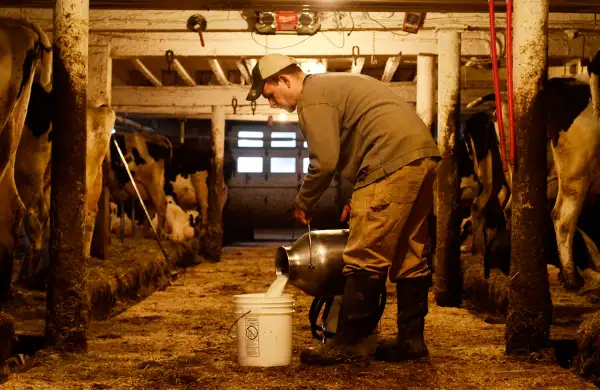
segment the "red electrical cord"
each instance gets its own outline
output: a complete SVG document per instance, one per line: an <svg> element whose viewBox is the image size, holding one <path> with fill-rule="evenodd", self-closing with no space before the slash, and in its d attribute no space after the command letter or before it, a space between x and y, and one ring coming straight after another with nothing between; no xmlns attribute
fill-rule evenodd
<svg viewBox="0 0 600 390"><path fill-rule="evenodd" d="M506 38L507 75L508 85L508 107L509 113L510 135L510 164L514 166L515 154L515 133L514 112L513 79L513 58L512 35L512 22L513 0L507 0L507 8L506 12L507 18L507 24L506 29L507 33Z"/></svg>
<svg viewBox="0 0 600 390"><path fill-rule="evenodd" d="M499 80L498 65L496 49L496 36L495 23L494 4L494 0L488 0L490 21L490 41L493 71L494 88L496 104L496 114L498 126L498 131L500 139L501 158L504 171L508 170L507 169L506 154L504 136L504 132L502 110L500 90Z"/></svg>

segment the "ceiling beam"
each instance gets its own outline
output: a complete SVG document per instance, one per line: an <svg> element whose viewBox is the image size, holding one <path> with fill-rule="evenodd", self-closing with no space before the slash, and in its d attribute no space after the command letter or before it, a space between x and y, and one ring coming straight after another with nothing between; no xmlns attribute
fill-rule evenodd
<svg viewBox="0 0 600 390"><path fill-rule="evenodd" d="M134 9L157 10L214 9L238 11L242 10L271 9L304 11L308 9L312 11L347 12L351 11L366 12L381 12L402 10L408 12L484 12L488 9L487 0L392 0L388 1L370 0L338 0L334 1L308 0L300 2L296 0L230 0L226 2L219 0L173 0L166 2L162 0L90 0L90 9ZM600 12L600 0L549 0L549 7L551 12ZM27 6L31 7L50 8L54 7L54 0L4 0L2 4L9 7L19 7ZM504 11L506 6L504 0L494 0L495 9L499 12Z"/></svg>
<svg viewBox="0 0 600 390"><path fill-rule="evenodd" d="M265 47L283 47L276 52L300 58L331 57L337 56L352 57L352 46L359 46L361 55L366 56L373 54L378 55L394 56L401 52L406 56L415 56L421 54L437 55L438 49L436 31L423 30L418 33L404 36L394 35L390 32L353 32L350 37L343 37L337 33L317 34L308 38L297 36L283 35L265 36L254 34L233 32L229 33L204 33L206 47L201 46L196 33L168 33L152 32L146 33L94 34L90 36L90 44L110 44L112 58L125 58L149 56L162 57L167 50L173 50L177 56L220 57L238 57L261 58L265 53ZM600 33L588 33L573 39L567 39L564 32L554 31L549 34L549 57L571 57L592 56L600 45ZM463 31L462 35L461 52L462 56L489 56L489 33L485 31ZM499 46L504 48L504 37L498 33ZM345 45L337 47L341 40L345 38ZM375 37L375 50L373 53L373 33Z"/></svg>
<svg viewBox="0 0 600 390"><path fill-rule="evenodd" d="M231 106L232 98L237 98L239 108L245 105L250 106L246 99L250 87L230 85L231 86L212 86L178 87L165 86L159 89L151 87L112 86L112 107L125 106L149 107L166 106L173 108L177 106L188 107L209 107L213 105ZM415 84L411 82L401 82L388 84L394 91L409 101L415 101ZM256 101L258 106L270 107L268 101L260 96Z"/></svg>
<svg viewBox="0 0 600 390"><path fill-rule="evenodd" d="M196 82L195 81L186 70L183 66L178 60L179 59L174 59L172 65L176 72L183 81L189 86L196 86Z"/></svg>
<svg viewBox="0 0 600 390"><path fill-rule="evenodd" d="M209 59L208 61L212 71L213 71L219 84L225 86L230 84L218 60L216 59Z"/></svg>
<svg viewBox="0 0 600 390"><path fill-rule="evenodd" d="M137 70L141 72L146 79L151 82L154 86L158 87L162 87L163 86L160 80L154 76L150 70L146 67L140 59L136 58L132 61Z"/></svg>
<svg viewBox="0 0 600 390"><path fill-rule="evenodd" d="M257 59L253 58L249 58L251 59L245 59L245 63L247 68L248 68L249 73L252 74L254 68L257 63Z"/></svg>
<svg viewBox="0 0 600 390"><path fill-rule="evenodd" d="M250 74L243 60L237 60L236 63L237 66L240 71L242 82L248 85L252 84L251 83L251 79Z"/></svg>
<svg viewBox="0 0 600 390"><path fill-rule="evenodd" d="M383 74L382 73L381 81L387 83L392 81L393 76L398 68L399 65L402 58L402 55L399 55L395 56L389 57L386 63Z"/></svg>
<svg viewBox="0 0 600 390"><path fill-rule="evenodd" d="M172 10L98 9L91 9L89 14L90 32L160 31L165 32L187 32L184 21L192 14L198 13L198 4L188 10ZM349 12L338 15L326 14L320 18L321 27L319 31L338 31L342 29L349 30L348 26L353 26L353 31L372 30L400 30L404 20L405 12L396 12L392 15L388 12L371 12L367 15L362 12ZM463 13L459 16L450 13L428 12L422 29L454 28L489 29L489 19L487 11L483 13ZM201 14L207 19L207 32L246 31L253 28L255 20L242 18L240 14L227 11L210 11L202 10ZM596 23L594 13L558 13L550 12L549 17L548 28L561 30L568 29L577 29L589 31L600 31L600 24ZM15 18L26 17L47 32L53 29L52 9L34 8L0 8L0 15ZM506 14L498 12L496 18L499 30L505 25Z"/></svg>
<svg viewBox="0 0 600 390"><path fill-rule="evenodd" d="M350 72L351 73L360 74L362 71L363 67L365 63L365 57L356 57L358 58L352 60L352 66Z"/></svg>
<svg viewBox="0 0 600 390"><path fill-rule="evenodd" d="M130 114L149 115L167 115L192 117L196 115L210 115L212 105L220 105L225 106L226 112L233 111L231 103L233 98L237 98L238 104L236 114L252 115L250 104L245 99L248 92L248 87L234 86L228 86L164 87L160 88L146 87L126 87L114 86L112 90L112 108L117 112ZM409 103L415 104L416 100L416 84L412 82L397 82L386 84ZM467 103L477 98L493 91L493 86L489 82L488 85L475 88L461 88L461 102ZM271 109L268 102L261 96L257 101L255 114L278 114L284 111Z"/></svg>

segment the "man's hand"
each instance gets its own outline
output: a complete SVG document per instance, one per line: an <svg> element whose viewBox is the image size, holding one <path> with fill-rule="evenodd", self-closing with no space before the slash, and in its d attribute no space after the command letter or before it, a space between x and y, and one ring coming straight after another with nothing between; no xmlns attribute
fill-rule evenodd
<svg viewBox="0 0 600 390"><path fill-rule="evenodd" d="M294 214L296 221L297 221L302 224L307 225L310 221L312 218L309 216L307 211L295 205Z"/></svg>
<svg viewBox="0 0 600 390"><path fill-rule="evenodd" d="M350 216L351 208L350 203L348 203L344 205L342 213L340 219L341 222L347 222Z"/></svg>

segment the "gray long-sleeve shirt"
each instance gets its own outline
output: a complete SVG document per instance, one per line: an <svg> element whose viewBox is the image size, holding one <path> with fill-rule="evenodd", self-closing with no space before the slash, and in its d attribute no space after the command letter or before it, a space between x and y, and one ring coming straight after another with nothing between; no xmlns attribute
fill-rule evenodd
<svg viewBox="0 0 600 390"><path fill-rule="evenodd" d="M297 107L300 128L307 143L310 161L308 170L296 199L296 204L309 212L330 184L337 169L344 178L355 184L354 189L363 187L418 159L426 157L439 157L440 153L430 131L410 105L383 83L369 76L344 73L326 73L308 76L305 82Z"/></svg>

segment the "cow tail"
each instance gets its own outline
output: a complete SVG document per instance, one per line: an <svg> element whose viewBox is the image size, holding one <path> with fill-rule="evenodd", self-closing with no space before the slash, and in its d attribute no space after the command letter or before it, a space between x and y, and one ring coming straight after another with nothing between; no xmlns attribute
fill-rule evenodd
<svg viewBox="0 0 600 390"><path fill-rule="evenodd" d="M495 93L490 93L490 94L482 96L469 103L466 107L468 108L472 108L476 106L486 102L495 100Z"/></svg>

